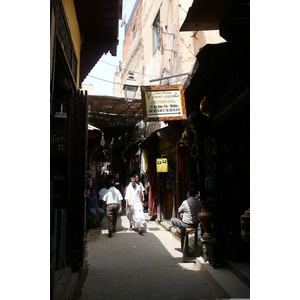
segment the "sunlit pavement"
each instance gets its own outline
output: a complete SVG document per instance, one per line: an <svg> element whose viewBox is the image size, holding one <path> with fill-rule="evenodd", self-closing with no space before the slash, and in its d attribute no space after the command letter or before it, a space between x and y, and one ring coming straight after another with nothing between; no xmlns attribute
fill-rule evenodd
<svg viewBox="0 0 300 300"><path fill-rule="evenodd" d="M160 225L153 221L148 221L147 226L142 229L143 235L139 235L136 229L129 231L129 222L124 213L118 218L117 231L112 238L108 238L107 221L106 216L103 221L101 229L93 229L88 232L86 245L85 262L83 267L85 276L81 279L81 283L77 289L76 298L84 300L93 299L187 299L217 298L210 286L206 282L202 273L194 262L182 263L182 253L180 249L180 240L173 236L171 232L167 231Z"/></svg>

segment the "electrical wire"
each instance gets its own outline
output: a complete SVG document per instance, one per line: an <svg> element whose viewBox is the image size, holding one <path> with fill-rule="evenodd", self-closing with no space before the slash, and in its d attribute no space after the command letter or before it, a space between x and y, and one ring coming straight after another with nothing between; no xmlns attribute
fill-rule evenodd
<svg viewBox="0 0 300 300"><path fill-rule="evenodd" d="M120 85L124 85L124 84L111 81L110 81L96 77L95 76L87 75L89 77L99 80L114 84ZM178 83L176 82L180 82L180 79L177 79L173 78L174 80L174 82L171 78L172 84ZM186 76L188 75L184 75L182 76ZM163 78L160 79L163 80Z"/></svg>
<svg viewBox="0 0 300 300"><path fill-rule="evenodd" d="M89 77L99 80L114 84L120 85L124 85L124 84L111 81L110 81L96 77L95 76L87 75ZM176 82L180 82L180 79L174 79L176 80L172 81L172 84L175 84ZM188 75L184 75L182 76L186 76ZM163 80L163 79L164 78L160 79Z"/></svg>
<svg viewBox="0 0 300 300"><path fill-rule="evenodd" d="M98 62L101 62L115 67L118 68L118 66L116 66L107 62L99 60Z"/></svg>
<svg viewBox="0 0 300 300"><path fill-rule="evenodd" d="M133 73L145 76L146 77L156 77L153 75L149 75L141 73L134 71L124 68L123 69L127 71L131 71ZM118 68L119 66L114 65L104 61L100 60L98 62L104 63L112 66Z"/></svg>
<svg viewBox="0 0 300 300"><path fill-rule="evenodd" d="M114 84L125 85L120 83L110 81L96 77L95 76L87 75L89 77L99 80L107 82Z"/></svg>
<svg viewBox="0 0 300 300"><path fill-rule="evenodd" d="M96 77L91 75L86 75L89 77L99 80L107 82L112 84L123 85L124 85L124 84L112 81L111 81L104 79ZM142 75L146 77L155 77L157 76L144 74L138 72L132 71L131 72L133 73ZM116 66L107 62L99 60L98 62L101 62L115 67L119 67L117 66ZM172 80L174 84L175 83L181 80L178 79L177 81L175 78L174 82L172 79L171 82ZM125 69L123 70L129 70L127 69L123 68Z"/></svg>

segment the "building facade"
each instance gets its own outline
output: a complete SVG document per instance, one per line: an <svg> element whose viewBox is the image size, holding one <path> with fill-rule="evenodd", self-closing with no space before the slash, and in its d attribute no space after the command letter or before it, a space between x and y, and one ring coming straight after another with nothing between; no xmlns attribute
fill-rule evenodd
<svg viewBox="0 0 300 300"><path fill-rule="evenodd" d="M114 96L123 97L124 93L122 85L126 82L129 70L133 72L138 85L161 84L183 84L188 75L175 77L150 83L151 79L165 77L190 72L196 59L196 55L201 47L208 43L217 43L224 41L220 36L218 31L180 32L179 29L186 16L186 12L179 6L180 1L156 1L137 0L131 15L125 27L125 37L123 43L123 60L121 70L115 73L115 82L121 84L115 84L113 91ZM188 8L192 1L185 1L184 5ZM140 88L137 93L136 98L141 99Z"/></svg>

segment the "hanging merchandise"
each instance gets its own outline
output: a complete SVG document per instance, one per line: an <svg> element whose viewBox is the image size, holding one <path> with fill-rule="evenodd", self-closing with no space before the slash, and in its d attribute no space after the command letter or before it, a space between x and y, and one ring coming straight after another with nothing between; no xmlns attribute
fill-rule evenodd
<svg viewBox="0 0 300 300"><path fill-rule="evenodd" d="M148 168L147 154L146 150L142 150L141 157L141 174L145 174L147 172Z"/></svg>
<svg viewBox="0 0 300 300"><path fill-rule="evenodd" d="M130 171L134 171L136 169L135 164L135 162L133 158L132 157L130 164Z"/></svg>
<svg viewBox="0 0 300 300"><path fill-rule="evenodd" d="M206 158L215 157L218 155L217 147L217 143L215 139L211 137L210 137L205 140L205 152Z"/></svg>
<svg viewBox="0 0 300 300"><path fill-rule="evenodd" d="M106 142L104 138L104 133L102 133L102 137L100 142L100 146L105 147Z"/></svg>
<svg viewBox="0 0 300 300"><path fill-rule="evenodd" d="M217 166L214 160L210 158L206 160L205 165L206 172L205 187L207 191L215 191L216 189L215 171Z"/></svg>
<svg viewBox="0 0 300 300"><path fill-rule="evenodd" d="M176 145L176 151L178 156L179 162L179 169L180 173L184 173L186 165L186 157L188 153L188 149L185 143L183 142L178 142Z"/></svg>
<svg viewBox="0 0 300 300"><path fill-rule="evenodd" d="M198 152L198 148L196 144L194 143L191 148L191 155L196 162L200 161L198 159L198 154L199 154Z"/></svg>
<svg viewBox="0 0 300 300"><path fill-rule="evenodd" d="M204 231L203 238L204 239L210 239L211 237L211 230L212 218L213 216L210 208L211 206L211 205L210 201L200 201L201 210L199 214L198 215L198 219Z"/></svg>
<svg viewBox="0 0 300 300"><path fill-rule="evenodd" d="M145 172L149 171L148 170L148 161L147 154L146 150L144 150L144 154L145 164Z"/></svg>
<svg viewBox="0 0 300 300"><path fill-rule="evenodd" d="M125 157L125 152L123 151L122 150L121 155L120 157L122 162L126 164L127 162L126 155Z"/></svg>
<svg viewBox="0 0 300 300"><path fill-rule="evenodd" d="M206 175L208 177L215 177L215 173L216 167L217 166L214 160L212 159L207 159L205 163Z"/></svg>
<svg viewBox="0 0 300 300"><path fill-rule="evenodd" d="M142 155L141 154L141 149L139 148L135 155L136 156Z"/></svg>
<svg viewBox="0 0 300 300"><path fill-rule="evenodd" d="M144 150L142 150L141 159L140 173L143 174L145 174L145 170L146 172L145 167L145 155Z"/></svg>

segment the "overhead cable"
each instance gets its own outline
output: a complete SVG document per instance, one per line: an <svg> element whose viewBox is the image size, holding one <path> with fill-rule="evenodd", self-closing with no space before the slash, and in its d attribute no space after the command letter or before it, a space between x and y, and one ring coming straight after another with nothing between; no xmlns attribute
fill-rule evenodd
<svg viewBox="0 0 300 300"><path fill-rule="evenodd" d="M124 70L133 72L133 73L145 76L146 77L154 77L156 76L150 75L149 75L141 73L134 71L124 68L123 68ZM97 62L101 62L112 66L118 68L119 66L114 65L104 61L100 60Z"/></svg>

